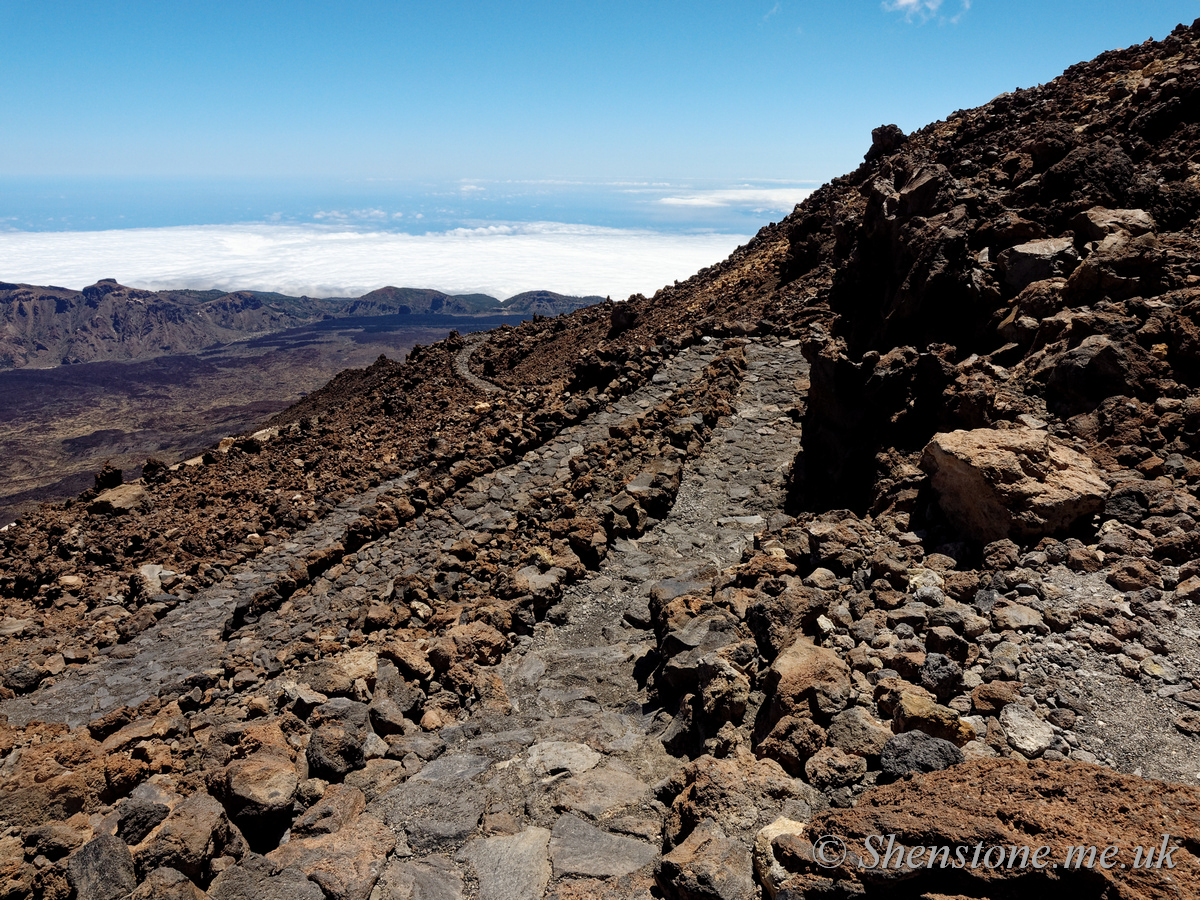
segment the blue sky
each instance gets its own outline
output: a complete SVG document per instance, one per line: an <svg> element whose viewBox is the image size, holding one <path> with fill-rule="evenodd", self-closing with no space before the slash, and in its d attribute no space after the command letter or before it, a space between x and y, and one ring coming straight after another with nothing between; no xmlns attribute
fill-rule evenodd
<svg viewBox="0 0 1200 900"><path fill-rule="evenodd" d="M325 176L359 178L588 178L621 177L826 180L856 165L867 146L870 128L887 121L911 130L961 107L980 105L1001 91L1049 80L1067 66L1108 49L1164 36L1176 24L1200 16L1198 0L1139 2L983 0L898 0L684 2L579 2L329 0L120 0L5 0L0 5L0 33L4 33L3 121L16 130L0 146L0 171L8 175Z"/></svg>
<svg viewBox="0 0 1200 900"><path fill-rule="evenodd" d="M0 0L4 53L0 91L0 279L74 285L109 276L158 285L356 290L364 281L314 272L299 282L287 270L294 253L241 266L211 249L215 226L240 226L222 238L224 247L295 247L293 231L263 242L264 228L310 229L313 259L329 257L330 273L353 269L329 234L370 231L497 241L494 247L536 254L551 246L507 239L546 234L561 268L538 270L535 258L512 261L538 287L600 293L652 289L694 272L697 247L721 257L767 222L783 217L809 190L859 164L874 126L892 122L909 131L1007 91L1047 81L1075 62L1154 37L1200 16L1200 0L1129 2L997 0L738 0L734 2L536 2L228 0ZM577 282L605 229L673 235L674 245L646 242L662 265L637 269L639 281ZM372 258L371 277L384 282L516 292L519 278L487 278L480 265L449 282L446 268L398 267L393 279ZM565 233L578 243L578 260L559 254ZM126 229L123 245L87 234ZM177 262L155 267L176 235ZM493 266L508 260L499 249L478 256ZM29 233L77 234L38 243Z"/></svg>

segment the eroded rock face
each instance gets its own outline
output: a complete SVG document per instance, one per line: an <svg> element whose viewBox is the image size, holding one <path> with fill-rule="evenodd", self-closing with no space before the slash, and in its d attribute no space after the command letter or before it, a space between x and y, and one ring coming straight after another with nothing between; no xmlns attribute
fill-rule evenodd
<svg viewBox="0 0 1200 900"><path fill-rule="evenodd" d="M982 543L1012 537L1026 539L1063 532L1080 519L1100 511L1109 489L1090 459L1047 433L1029 428L979 429L935 435L922 456L922 466L929 474L944 514L967 536Z"/></svg>

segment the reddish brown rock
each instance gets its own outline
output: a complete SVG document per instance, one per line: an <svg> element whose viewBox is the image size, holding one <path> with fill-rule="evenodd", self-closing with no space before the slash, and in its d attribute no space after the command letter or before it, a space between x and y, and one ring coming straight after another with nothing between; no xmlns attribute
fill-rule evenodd
<svg viewBox="0 0 1200 900"><path fill-rule="evenodd" d="M228 856L238 859L246 852L245 841L239 830L230 821L220 803L207 794L199 793L187 798L174 807L169 815L133 852L139 873L147 873L162 866L176 869L195 881L206 884L212 876L211 862L216 858Z"/></svg>
<svg viewBox="0 0 1200 900"><path fill-rule="evenodd" d="M971 691L971 698L974 711L981 715L997 715L1003 707L1015 701L1020 695L1020 682L992 681L978 686Z"/></svg>
<svg viewBox="0 0 1200 900"><path fill-rule="evenodd" d="M954 525L973 540L990 541L1006 537L1029 538L1063 531L1080 518L1101 511L1108 488L1090 459L1042 431L1027 428L1005 429L980 429L937 434L926 447L921 460L922 468L929 474L943 510Z"/></svg>
<svg viewBox="0 0 1200 900"><path fill-rule="evenodd" d="M777 718L798 713L831 716L846 707L850 688L850 675L848 667L836 652L816 646L807 636L800 636L777 657L766 677L767 691L773 693L772 710Z"/></svg>
<svg viewBox="0 0 1200 900"><path fill-rule="evenodd" d="M954 710L936 703L927 696L908 691L901 693L894 712L893 728L898 733L915 730L949 741L960 747L975 739L975 730L967 723L962 721Z"/></svg>
<svg viewBox="0 0 1200 900"><path fill-rule="evenodd" d="M692 833L687 840L661 859L656 869L656 881L667 897L677 900L753 900L759 894L753 878L753 865L750 853L745 844L730 839L712 819L704 819Z"/></svg>
<svg viewBox="0 0 1200 900"><path fill-rule="evenodd" d="M1061 895L1066 891L1139 900L1163 900L1190 895L1190 886L1200 879L1200 859L1192 837L1200 823L1200 789L1150 781L1082 763L1035 763L997 759L970 761L942 771L916 775L873 791L853 809L831 810L810 821L802 835L793 836L794 848L776 847L775 859L792 874L781 886L793 897L890 897L902 885L906 896L1008 897ZM990 867L982 863L989 848L1046 847L1038 861L1048 868L1036 869L1032 864ZM812 862L813 836L832 835L844 842L849 852L842 864L823 869ZM1159 850L1166 835L1171 867L1133 868L1136 847ZM1063 870L1069 849L1082 846L1099 848L1091 868ZM909 847L950 847L950 867L929 866L924 853L908 860ZM898 868L896 853L885 870L882 864L888 845L877 836L892 836L905 855ZM954 847L964 847L965 866L954 869ZM1100 854L1108 847L1118 848L1108 855L1109 868L1102 867ZM970 866L977 845L982 845L979 865ZM865 843L873 835L874 855Z"/></svg>
<svg viewBox="0 0 1200 900"><path fill-rule="evenodd" d="M367 900L385 865L387 857L395 846L395 836L383 822L371 815L363 814L336 832L292 840L267 854L267 858L279 868L293 867L302 871L324 891L327 897L337 900Z"/></svg>
<svg viewBox="0 0 1200 900"><path fill-rule="evenodd" d="M800 780L791 778L775 761L744 756L724 759L702 756L688 765L674 777L672 788L677 794L664 824L664 831L671 845L680 842L708 816L717 819L733 837L749 837L781 814L806 818L828 805L821 794Z"/></svg>

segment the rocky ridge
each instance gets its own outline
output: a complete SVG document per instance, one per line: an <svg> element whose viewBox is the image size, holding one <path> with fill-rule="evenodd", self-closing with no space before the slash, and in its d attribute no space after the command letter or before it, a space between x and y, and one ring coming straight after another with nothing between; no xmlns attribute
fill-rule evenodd
<svg viewBox="0 0 1200 900"><path fill-rule="evenodd" d="M502 302L485 294L454 296L436 290L386 287L357 298L310 298L247 290L233 292L181 290L153 291L123 286L114 279L102 279L80 291L57 287L0 282L0 369L66 365L99 360L132 360L185 352L308 324L327 318L434 313L457 316L558 314L595 303L600 297L571 297L548 291L529 291Z"/></svg>
<svg viewBox="0 0 1200 900"><path fill-rule="evenodd" d="M0 729L4 896L371 897L1002 897L1064 889L1088 896L1194 897L1200 700L1196 316L1200 309L1198 24L1158 41L1103 55L1034 90L1016 92L912 134L878 128L863 167L827 186L726 261L657 294L434 346L339 377L258 433L231 440L188 466L152 465L138 484L101 472L94 491L65 507L46 508L1 535L6 728ZM1172 848L1171 867L1057 869L932 867L860 868L870 835L894 835L904 848L1046 845L1058 860L1070 845ZM845 841L848 855L827 865L825 835Z"/></svg>

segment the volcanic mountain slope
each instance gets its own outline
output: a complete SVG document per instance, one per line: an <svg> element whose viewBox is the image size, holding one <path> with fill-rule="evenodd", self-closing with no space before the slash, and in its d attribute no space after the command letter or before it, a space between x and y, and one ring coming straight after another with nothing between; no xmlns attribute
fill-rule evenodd
<svg viewBox="0 0 1200 900"><path fill-rule="evenodd" d="M345 315L409 314L426 312L450 315L475 315L504 313L556 315L591 305L602 300L600 296L578 297L568 296L549 291L530 291L515 295L502 303L495 298L484 294L451 296L435 290L385 287L362 296L343 310Z"/></svg>
<svg viewBox="0 0 1200 900"><path fill-rule="evenodd" d="M326 317L367 316L430 312L465 316L503 313L555 315L595 303L600 297L577 298L540 290L517 295L505 303L484 294L453 296L436 290L386 287L357 298L310 298L255 291L150 291L123 286L113 279L103 279L81 291L0 282L0 368L43 367L101 360L131 360L189 351L311 323Z"/></svg>
<svg viewBox="0 0 1200 900"><path fill-rule="evenodd" d="M245 335L282 329L317 319L326 310L316 308L319 302L249 291L231 293L183 291L156 292L126 287L111 279L103 279L79 292L63 288L0 283L0 363L3 367L44 366L98 360L138 358L236 340Z"/></svg>
<svg viewBox="0 0 1200 900"><path fill-rule="evenodd" d="M195 467L148 466L139 484L102 472L93 491L3 532L4 652L3 881L6 896L371 897L1014 897L1058 891L1086 897L1195 897L1200 865L1197 736L1200 731L1200 568L1197 433L1200 428L1200 86L1200 22L1159 41L1105 54L1036 89L1016 92L908 135L880 127L862 167L822 189L725 261L656 294L436 345L341 376L254 434L215 448ZM926 865L927 847L988 851L977 865ZM894 836L905 858L872 865L871 836ZM1090 864L1063 867L1073 847L1097 848ZM1042 865L992 862L1024 847Z"/></svg>

